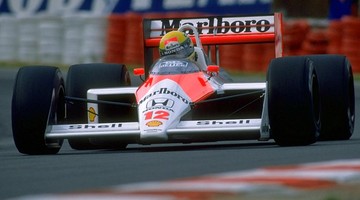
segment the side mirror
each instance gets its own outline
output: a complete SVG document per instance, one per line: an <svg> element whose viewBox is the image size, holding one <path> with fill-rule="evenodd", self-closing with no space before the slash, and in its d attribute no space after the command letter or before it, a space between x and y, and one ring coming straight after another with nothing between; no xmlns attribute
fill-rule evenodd
<svg viewBox="0 0 360 200"><path fill-rule="evenodd" d="M133 71L135 76L141 76L145 74L145 72L144 68L135 68Z"/></svg>
<svg viewBox="0 0 360 200"><path fill-rule="evenodd" d="M207 67L207 71L212 74L213 73L218 74L220 70L220 67L216 65L210 65L208 66Z"/></svg>

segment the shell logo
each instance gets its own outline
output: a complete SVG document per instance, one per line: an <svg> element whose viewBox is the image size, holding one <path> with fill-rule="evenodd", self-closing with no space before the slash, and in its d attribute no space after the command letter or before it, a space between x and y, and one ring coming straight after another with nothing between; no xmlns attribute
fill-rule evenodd
<svg viewBox="0 0 360 200"><path fill-rule="evenodd" d="M145 124L149 127L157 127L163 124L162 122L157 120L152 120L154 121L150 121Z"/></svg>
<svg viewBox="0 0 360 200"><path fill-rule="evenodd" d="M88 115L90 122L94 122L97 114L94 108L92 107L90 107L88 111Z"/></svg>

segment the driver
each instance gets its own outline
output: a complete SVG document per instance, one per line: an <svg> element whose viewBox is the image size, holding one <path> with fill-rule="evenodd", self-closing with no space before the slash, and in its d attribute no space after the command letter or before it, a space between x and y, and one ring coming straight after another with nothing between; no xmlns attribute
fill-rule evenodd
<svg viewBox="0 0 360 200"><path fill-rule="evenodd" d="M162 57L170 55L174 55L178 56L182 58L189 58L190 60L197 61L197 55L195 51L194 50L194 45L192 41L188 35L186 33L178 31L171 31L164 35L160 41L159 48L160 57Z"/></svg>

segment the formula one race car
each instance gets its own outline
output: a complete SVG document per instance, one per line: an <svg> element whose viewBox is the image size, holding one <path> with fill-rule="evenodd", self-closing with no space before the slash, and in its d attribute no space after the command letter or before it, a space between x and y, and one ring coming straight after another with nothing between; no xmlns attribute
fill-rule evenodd
<svg viewBox="0 0 360 200"><path fill-rule="evenodd" d="M70 146L74 149L124 149L129 144L183 143L235 140L259 140L264 141L272 139L280 146L310 145L318 140L348 140L354 131L354 86L351 65L346 57L339 55L318 55L282 57L282 16L277 12L273 15L261 16L212 17L177 19L144 19L145 69L134 69L135 75L146 77L140 87L131 86L129 73L124 64L81 64L70 66L65 84L59 68L47 66L27 66L20 69L17 74L12 101L12 124L14 141L19 152L26 154L56 154L60 149L64 139L68 139ZM266 81L262 83L240 83L232 81L220 66L212 64L209 60L211 53L205 53L203 45L216 45L261 42L274 42L276 57L269 64ZM175 56L166 56L153 62L153 47L158 47L161 36L172 29L188 33L195 44L194 48L198 57L196 61ZM217 58L219 52L215 47Z"/></svg>

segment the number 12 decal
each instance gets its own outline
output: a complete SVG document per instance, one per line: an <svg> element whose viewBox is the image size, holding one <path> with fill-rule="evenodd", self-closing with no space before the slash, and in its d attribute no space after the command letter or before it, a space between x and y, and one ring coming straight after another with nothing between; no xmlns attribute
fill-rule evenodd
<svg viewBox="0 0 360 200"><path fill-rule="evenodd" d="M145 120L156 119L168 120L169 118L169 113L165 111L160 110L158 111L152 111L145 113Z"/></svg>

